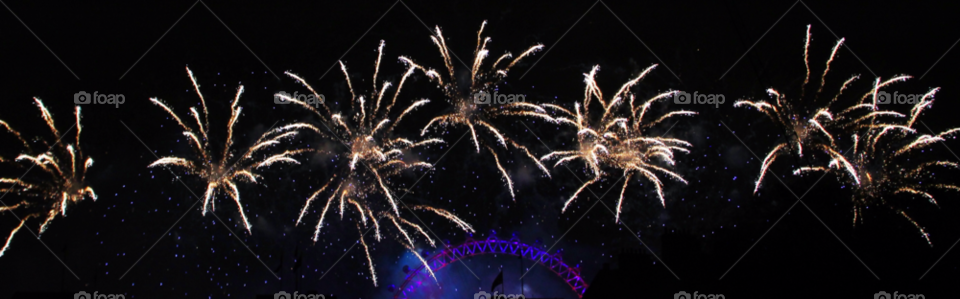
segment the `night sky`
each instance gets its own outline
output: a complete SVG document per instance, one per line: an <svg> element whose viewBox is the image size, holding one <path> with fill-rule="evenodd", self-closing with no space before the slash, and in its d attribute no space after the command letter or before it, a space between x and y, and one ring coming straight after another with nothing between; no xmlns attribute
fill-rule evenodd
<svg viewBox="0 0 960 299"><path fill-rule="evenodd" d="M717 1L705 2L496 2L434 1L231 3L215 1L79 3L3 1L8 11L0 14L0 67L3 73L0 119L30 138L50 135L32 97L42 98L62 132L73 122L73 95L80 91L125 95L122 106L83 105L81 148L96 162L85 179L100 197L73 205L37 241L26 228L37 231L41 221L29 220L0 259L0 298L41 298L41 293L68 298L78 291L125 295L129 298L270 298L279 291L317 292L342 298L389 298L419 261L392 232L379 242L366 236L378 280L375 288L353 219L330 212L316 243L311 240L326 196L318 197L301 225L294 225L307 198L350 162L342 155L312 153L296 156L301 165L274 165L262 170L260 184L238 184L244 211L253 227L248 234L232 199L218 193L214 215L200 215L205 182L194 175L147 166L159 156L190 156L190 146L176 122L148 98L159 97L188 122L187 110L201 105L184 67L192 69L210 111L211 141L223 143L231 102L239 85L245 86L233 143L244 149L275 125L319 121L307 109L272 102L275 92L309 92L283 72L297 73L327 98L331 107L348 111L350 93L337 61L346 63L354 88L368 94L380 40L386 41L378 80L399 81L406 68L397 58L403 55L445 74L442 58L429 36L440 25L451 53L469 64L483 20L492 60L507 50L515 54L539 43L546 47L513 67L498 92L526 94L526 101L571 107L584 96L584 74L599 64L597 82L606 97L654 63L659 66L632 89L640 100L670 90L726 95L725 104L677 106L671 99L652 106L653 114L686 108L699 115L672 119L647 131L691 142L690 153L678 153L673 169L690 184L664 179L665 208L648 181L632 178L618 224L613 212L622 184L616 171L586 190L561 214L562 205L590 175L582 161L552 168L549 178L520 151L497 149L502 164L513 179L517 200L513 200L491 154L477 152L464 126L427 133L447 143L411 151L406 157L435 164L435 169L406 171L390 180L406 204L446 208L472 225L477 233L467 234L440 216L417 212L439 246L435 249L418 236L415 250L425 258L468 240L511 239L559 254L591 285L584 297L667 298L680 291L748 298L834 296L865 299L880 291L944 298L956 292L960 252L951 251L960 237L958 192L932 191L940 206L904 195L901 206L931 235L931 247L909 221L881 205L864 210L863 223L852 226L852 188L833 174L796 176L791 171L807 162L787 155L775 161L761 188L753 193L763 156L783 138L783 131L756 110L732 107L736 99L766 99L770 86L789 95L799 94L804 77L803 48L806 25L811 25L810 63L815 81L838 38L846 38L831 67L825 93L833 93L847 77L862 76L848 91L852 96L868 92L875 77L914 76L894 90L917 94L941 86L934 105L918 118L935 133L957 127L959 50L949 51L960 36L956 9L931 3ZM562 279L541 265L519 280L534 262L508 255L490 254L465 259L436 272L438 282L420 288L409 298L468 298L489 287L503 268L505 293L535 298L578 298ZM493 122L507 136L528 147L535 156L577 148L575 131L530 117L502 117ZM437 86L419 71L410 77L397 101L400 108L424 97L432 102L407 116L394 135L415 138L432 117L452 110ZM343 145L307 132L272 148L271 152L300 148L344 152ZM956 161L960 143L950 137L909 159ZM23 148L7 131L0 131L0 157L15 157ZM0 226L4 238L20 221L9 212L2 212ZM958 170L937 169L935 181L956 183ZM0 177L20 177L26 167L2 164ZM13 192L0 199L7 204L19 201ZM909 105L888 107L907 114ZM481 142L494 143L487 133ZM25 178L39 177L34 169Z"/></svg>

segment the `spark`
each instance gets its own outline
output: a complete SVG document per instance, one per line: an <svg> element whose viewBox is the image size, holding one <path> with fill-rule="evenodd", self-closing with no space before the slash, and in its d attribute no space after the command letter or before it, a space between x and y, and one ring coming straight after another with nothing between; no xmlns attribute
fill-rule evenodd
<svg viewBox="0 0 960 299"><path fill-rule="evenodd" d="M41 144L36 145L47 149L45 152L40 152L23 138L22 134L0 119L0 127L17 138L23 146L21 154L11 161L0 156L0 162L17 167L37 167L44 173L36 177L24 178L0 178L0 194L13 194L19 201L11 205L4 204L0 209L0 213L9 212L15 215L20 221L19 225L11 231L0 251L0 257L9 249L14 235L32 218L45 218L40 225L38 236L42 235L57 216L66 217L68 205L76 204L87 198L97 201L97 196L92 187L88 185L85 178L88 169L93 166L93 159L83 154L80 147L81 111L80 106L75 106L76 127L77 132L72 141L62 136L55 126L53 115L39 98L34 98L34 102L41 111L41 115L56 142L52 144L40 137Z"/></svg>
<svg viewBox="0 0 960 299"><path fill-rule="evenodd" d="M431 163L405 158L405 154L415 149L446 143L441 139L435 138L417 141L394 137L394 130L406 115L427 104L430 100L422 99L413 102L394 117L392 112L404 84L416 67L408 62L406 71L402 76L399 84L395 85L388 81L379 82L378 75L385 44L382 40L377 50L373 81L373 87L367 96L357 91L352 83L345 63L340 62L342 71L347 80L351 98L349 102L352 111L335 111L338 107L330 107L322 101L323 110L283 94L275 95L307 109L319 117L323 125L327 124L326 120L332 120L333 126L327 126L329 134L320 134L331 141L342 143L341 150L334 153L343 167L306 201L297 220L298 225L311 208L312 202L320 195L333 190L322 211L312 239L316 242L330 206L335 201L339 201L342 220L346 213L359 229L372 226L376 230L375 239L381 241L380 220L387 219L397 233L393 235L397 241L412 251L416 242L403 226L413 227L431 246L435 246L435 242L422 227L404 218L400 210L400 198L395 197L394 190L402 187L390 180L410 170L434 168ZM449 220L465 231L473 232L472 227L449 211L427 206L417 206L411 209L421 209L431 211ZM377 280L365 239L361 236L370 266L369 270L376 286ZM317 93L304 79L292 73L285 73L306 87L312 92ZM346 202L353 205L358 215L354 216L343 208Z"/></svg>
<svg viewBox="0 0 960 299"><path fill-rule="evenodd" d="M690 144L682 140L651 135L648 129L670 117L696 115L695 111L672 111L651 122L644 122L644 117L651 106L657 102L675 95L677 91L670 91L656 95L639 106L634 105L635 95L629 90L657 66L653 64L636 77L624 84L612 98L605 100L595 80L599 66L595 66L585 77L586 88L583 103L574 103L574 112L557 105L545 104L541 106L555 112L558 116L551 116L559 123L571 125L576 129L579 149L555 151L541 157L540 161L557 159L555 167L570 161L579 160L584 163L591 177L564 204L562 212L566 210L578 195L590 185L597 182L612 170L619 170L626 179L618 203L615 221L619 221L626 188L635 173L653 183L661 203L665 208L665 200L662 189L663 182L656 174L662 174L681 182L686 183L681 176L660 165L670 166L675 164L674 151L686 152ZM590 113L590 105L594 98L602 110L599 117ZM629 98L628 105L623 103L625 98Z"/></svg>
<svg viewBox="0 0 960 299"><path fill-rule="evenodd" d="M251 146L241 153L233 148L234 130L243 108L239 106L239 99L244 90L243 86L239 86L236 95L230 105L231 115L226 127L227 133L222 152L215 152L210 143L209 134L209 111L196 79L190 69L186 68L188 74L197 94L200 98L203 111L202 118L195 107L191 107L190 111L196 123L196 129L182 121L172 108L157 98L150 98L151 102L159 106L172 116L184 131L184 135L190 138L193 151L195 155L187 157L161 157L147 167L174 167L179 168L190 174L196 174L207 183L202 210L203 215L215 207L215 197L218 192L223 192L235 202L247 232L251 233L251 225L241 204L239 191L236 185L238 181L256 183L261 176L254 171L277 163L300 164L292 156L306 151L304 150L289 150L278 154L268 155L263 154L263 150L295 136L302 129L320 130L307 124L295 124L282 127L266 132ZM198 138L198 132L203 139Z"/></svg>

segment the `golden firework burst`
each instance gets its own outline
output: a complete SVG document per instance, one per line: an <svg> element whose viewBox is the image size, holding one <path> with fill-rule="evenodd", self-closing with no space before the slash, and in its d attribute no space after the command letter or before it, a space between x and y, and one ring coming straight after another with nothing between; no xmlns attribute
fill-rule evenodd
<svg viewBox="0 0 960 299"><path fill-rule="evenodd" d="M236 204L246 230L250 233L251 227L241 202L237 182L257 183L260 176L256 170L278 163L300 164L292 157L307 150L290 150L277 154L269 155L263 154L267 149L297 135L300 129L320 131L309 124L297 123L273 129L265 133L251 146L242 152L233 149L234 129L241 114L242 108L239 104L239 99L244 90L242 84L238 89L235 97L230 105L231 115L226 126L227 134L222 150L218 151L210 145L210 133L209 114L206 102L200 90L196 78L188 67L187 72L200 99L203 111L202 117L195 107L190 107L190 115L194 120L197 128L188 125L174 112L172 108L157 98L150 98L151 102L163 108L181 126L195 155L187 157L162 157L147 167L173 167L183 169L186 173L197 175L207 183L202 210L203 216L210 210L215 210L215 195L219 192L226 193Z"/></svg>
<svg viewBox="0 0 960 299"><path fill-rule="evenodd" d="M0 212L12 212L20 221L19 225L12 230L0 251L0 257L9 248L13 237L25 224L31 218L45 217L39 229L38 236L43 234L57 215L65 217L68 205L77 203L86 198L96 201L97 196L92 188L85 181L86 171L93 166L93 160L82 153L80 146L81 124L81 110L79 106L75 106L76 134L72 144L68 143L55 126L53 115L49 112L40 99L33 99L40 110L43 118L50 130L52 137L56 140L52 145L44 139L38 146L47 149L43 152L36 151L34 147L6 122L0 120L0 127L13 134L23 146L23 153L11 161L0 156L0 163L16 164L20 166L30 165L28 169L36 168L43 172L42 178L34 179L0 177L0 194L14 194L18 201L10 206L3 202Z"/></svg>
<svg viewBox="0 0 960 299"><path fill-rule="evenodd" d="M629 90L657 66L653 65L644 70L640 75L624 84L610 99L605 99L595 80L599 66L595 66L585 77L586 88L583 102L574 104L574 112L554 104L542 104L543 107L556 112L555 122L573 126L577 131L578 149L555 151L540 158L540 160L556 160L555 167L574 160L579 160L586 164L591 176L564 204L562 211L566 210L576 197L588 186L597 182L603 177L610 175L609 169L620 171L625 178L618 201L615 221L619 221L619 217L626 190L633 175L639 175L653 183L662 205L666 206L662 189L663 182L658 175L664 175L680 182L687 183L682 177L668 168L675 164L674 155L676 151L686 153L691 145L683 140L658 136L651 136L648 129L672 117L697 114L695 112L682 110L669 112L649 122L644 120L652 105L658 101L674 96L678 92L672 91L659 94L645 101L639 105L635 104L636 95ZM603 109L591 114L590 107L593 101Z"/></svg>
<svg viewBox="0 0 960 299"><path fill-rule="evenodd" d="M500 158L494 148L498 145L506 149L510 146L520 150L524 154L549 176L549 172L527 148L513 140L494 125L493 119L508 116L527 116L551 120L542 107L522 101L516 101L511 103L486 105L476 102L477 97L486 94L493 94L498 86L506 77L511 68L524 58L535 53L544 47L540 44L533 46L515 57L508 52L500 56L488 67L484 65L484 61L490 55L486 45L493 39L482 36L486 21L484 21L477 35L477 44L473 55L474 59L471 67L469 80L458 80L455 67L449 50L440 28L436 26L436 33L430 38L438 48L447 70L447 76L442 75L433 69L426 68L413 62L411 58L403 57L399 58L409 65L424 72L432 81L436 82L445 95L445 99L452 107L449 111L433 118L421 131L422 137L431 129L438 130L449 127L467 127L477 152L481 152L481 145L491 153L514 201L515 193L512 179L500 162ZM478 131L489 132L496 145L491 146L484 135L478 135Z"/></svg>

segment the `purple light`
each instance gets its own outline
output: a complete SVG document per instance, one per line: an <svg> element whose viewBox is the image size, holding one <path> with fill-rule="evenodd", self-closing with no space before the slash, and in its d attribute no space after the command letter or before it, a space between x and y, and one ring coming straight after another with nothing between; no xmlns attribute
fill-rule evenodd
<svg viewBox="0 0 960 299"><path fill-rule="evenodd" d="M534 246L521 243L516 239L508 240L499 240L492 236L484 241L476 241L469 238L462 244L445 250L430 257L427 261L433 271L436 272L459 259L481 254L506 254L525 257L543 265L562 278L581 298L588 285L580 276L578 267L571 267L563 262L560 254L551 254ZM425 280L430 279L427 274L421 272L425 266L421 265L409 275L395 294L394 298L407 298L408 292L412 292L414 285L409 283L416 280L416 286L422 285Z"/></svg>

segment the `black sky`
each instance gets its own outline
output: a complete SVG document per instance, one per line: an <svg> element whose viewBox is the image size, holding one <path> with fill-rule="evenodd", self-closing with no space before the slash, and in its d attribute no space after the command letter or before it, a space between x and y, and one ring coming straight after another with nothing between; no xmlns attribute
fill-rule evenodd
<svg viewBox="0 0 960 299"><path fill-rule="evenodd" d="M428 36L438 24L455 55L469 64L481 21L488 20L484 36L492 36L491 53L518 52L541 42L546 48L514 68L500 90L527 94L530 102L569 105L583 97L583 74L599 64L599 87L609 93L653 63L660 66L633 90L645 98L670 89L725 94L727 102L719 107L688 106L700 115L655 129L694 144L691 153L679 156L676 168L691 184L667 183L665 209L648 185L634 180L620 224L591 196L581 197L562 215L562 203L581 183L562 166L548 178L521 155L507 156L504 165L514 177L518 200L512 201L490 155L477 155L468 137L455 147L415 187L405 201L431 204L455 211L477 229L474 239L517 237L524 242L558 250L602 294L654 294L665 298L681 290L759 297L758 290L775 290L804 297L845 293L865 298L881 290L942 295L958 277L959 252L948 252L959 238L957 193L938 193L939 207L917 199L909 207L914 218L931 233L931 248L910 223L887 209L869 209L863 225L851 226L850 194L835 177L797 177L789 174L799 161L783 159L772 166L790 190L769 176L757 196L752 193L761 158L776 142L780 133L758 112L731 106L739 98L763 98L768 87L796 94L803 79L803 45L806 26L812 24L811 63L817 73L839 36L846 38L827 79L836 85L855 73L862 76L853 93L863 93L876 76L913 75L913 79L895 88L915 94L940 86L935 107L920 117L934 132L956 127L958 50L948 52L960 36L956 9L944 4L912 1L903 3L754 1L583 2L351 1L260 3L207 1L62 3L5 1L8 12L0 12L0 87L4 92L0 118L31 137L46 129L31 98L42 98L61 127L72 120L73 94L80 91L125 95L122 106L83 105L83 150L97 162L87 176L101 198L71 207L66 218L57 219L39 242L23 230L0 261L0 298L22 292L77 292L125 293L134 298L249 298L282 290L317 291L343 298L390 298L389 286L401 284L403 265L420 265L400 244L389 239L371 246L380 286L373 288L361 247L351 248L358 238L352 222L331 221L315 244L310 240L316 216L299 228L293 225L305 199L334 169L329 157L312 156L301 165L266 170L264 184L241 186L241 197L254 228L251 236L241 227L235 205L221 196L216 211L228 227L201 213L191 192L202 195L202 182L183 175L188 190L166 170L146 168L158 156L187 154L189 150L176 124L147 98L159 97L182 113L199 103L183 67L192 68L211 110L211 124L222 124L239 83L245 86L237 143L248 144L273 124L312 119L305 110L273 104L273 92L306 90L282 72L298 73L335 103L349 96L337 60L347 63L355 85L368 88L380 39L387 43L379 78L396 81L405 69L395 58L402 55L439 70L443 61ZM518 288L515 258L478 257L469 262L481 281L457 264L446 268L454 298L468 298L480 286L486 289L501 266L507 269L508 288ZM572 146L573 136L563 128L530 119L500 121L506 133L529 146L536 156ZM420 74L403 88L408 98L431 98L433 103L417 112L400 134L415 135L431 116L448 108L433 84ZM541 269L524 280L528 288L552 288L536 294L574 298L557 277ZM440 238L459 245L468 236L439 218L425 220ZM614 206L620 187L613 178L594 186L603 203ZM950 149L939 143L919 157L956 161ZM420 158L435 161L449 149L445 146L418 152ZM0 135L0 155L14 155L16 141ZM336 146L308 137L296 139L290 146ZM6 213L0 215L0 225L5 233L19 222ZM442 136L451 145L466 131L454 127ZM411 186L424 172L414 172L399 179ZM578 177L587 177L580 163L571 165ZM303 264L296 274L292 269L298 254ZM938 179L956 182L955 171ZM3 177L23 174L1 168ZM421 241L419 250L438 252Z"/></svg>

